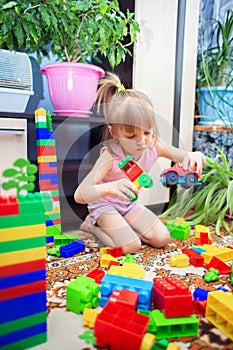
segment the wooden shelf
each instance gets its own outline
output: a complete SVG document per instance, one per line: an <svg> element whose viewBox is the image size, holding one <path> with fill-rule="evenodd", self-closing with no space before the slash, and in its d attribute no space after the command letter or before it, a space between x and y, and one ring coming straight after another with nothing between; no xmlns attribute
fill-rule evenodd
<svg viewBox="0 0 233 350"><path fill-rule="evenodd" d="M194 127L194 131L209 131L213 132L218 131L227 131L231 132L233 131L233 127L232 126L228 126L212 125L195 125Z"/></svg>

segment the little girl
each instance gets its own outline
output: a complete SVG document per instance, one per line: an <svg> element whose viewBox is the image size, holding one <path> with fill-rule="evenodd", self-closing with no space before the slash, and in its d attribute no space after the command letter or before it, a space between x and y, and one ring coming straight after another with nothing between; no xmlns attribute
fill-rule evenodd
<svg viewBox="0 0 233 350"><path fill-rule="evenodd" d="M176 162L181 163L184 169L195 170L200 174L205 163L205 156L200 152L187 152L167 145L159 139L155 119L155 115L151 101L141 92L131 89L125 89L118 76L113 73L108 73L105 78L100 81L100 87L96 95L97 109L98 113L102 104L106 125L104 137L106 147L101 149L101 153L94 166L90 172L77 188L74 195L75 202L83 204L88 203L89 214L80 228L96 235L107 247L122 246L124 254L131 254L137 252L141 246L141 241L154 247L159 248L164 246L169 242L170 236L166 227L157 216L142 204L139 200L130 203L129 198L133 197L140 192L117 165L128 155L132 156L145 173L149 172L155 161L160 157L164 157Z"/></svg>

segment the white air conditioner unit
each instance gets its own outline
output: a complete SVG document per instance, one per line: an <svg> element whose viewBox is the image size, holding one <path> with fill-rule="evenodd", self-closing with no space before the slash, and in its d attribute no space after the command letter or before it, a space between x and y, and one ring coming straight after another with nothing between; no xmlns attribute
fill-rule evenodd
<svg viewBox="0 0 233 350"><path fill-rule="evenodd" d="M30 60L27 54L18 52L13 52L6 50L0 49L0 111L7 112L23 113L25 110L30 96L34 94L32 90L32 69Z"/></svg>

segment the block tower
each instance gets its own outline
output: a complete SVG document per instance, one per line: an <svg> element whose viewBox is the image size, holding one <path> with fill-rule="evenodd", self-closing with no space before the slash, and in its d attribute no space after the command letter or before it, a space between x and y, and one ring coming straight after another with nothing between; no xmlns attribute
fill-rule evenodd
<svg viewBox="0 0 233 350"><path fill-rule="evenodd" d="M45 222L46 218L45 211L52 210L52 202L51 197L47 194L36 193L23 195L4 197L0 195L0 349L26 349L47 341L47 316L46 293L46 229Z"/></svg>
<svg viewBox="0 0 233 350"><path fill-rule="evenodd" d="M58 180L57 165L56 146L56 142L53 131L52 126L52 119L50 114L46 113L45 109L41 108L35 111L36 139L38 160L39 178L39 182L40 192L43 193L45 192L50 194L52 198L53 204L52 211L47 213L48 217L48 220L46 220L46 232L47 242L53 241L54 235L61 235L61 223L60 206L59 193Z"/></svg>

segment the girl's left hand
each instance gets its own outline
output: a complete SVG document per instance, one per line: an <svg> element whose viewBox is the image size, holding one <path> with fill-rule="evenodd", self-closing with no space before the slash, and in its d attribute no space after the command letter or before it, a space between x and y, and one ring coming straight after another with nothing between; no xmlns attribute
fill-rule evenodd
<svg viewBox="0 0 233 350"><path fill-rule="evenodd" d="M185 170L194 171L198 174L201 175L202 171L202 169L204 166L206 162L206 159L203 153L199 152L188 152L185 156L183 160L180 164L184 169Z"/></svg>

